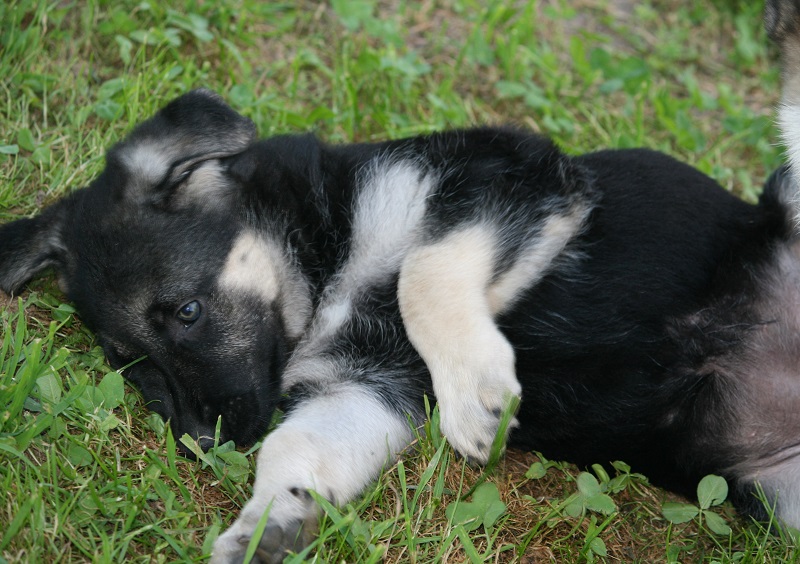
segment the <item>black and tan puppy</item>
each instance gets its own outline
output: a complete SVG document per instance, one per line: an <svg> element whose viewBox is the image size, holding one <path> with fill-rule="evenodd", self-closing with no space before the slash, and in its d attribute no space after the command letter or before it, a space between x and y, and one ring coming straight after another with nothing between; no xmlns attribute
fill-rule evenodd
<svg viewBox="0 0 800 564"><path fill-rule="evenodd" d="M703 174L666 156L646 150L606 151L575 157L564 156L550 141L521 130L490 128L456 131L375 144L328 146L311 136L283 136L256 142L254 126L209 91L197 90L176 99L108 152L106 169L95 181L34 217L0 226L0 288L12 293L50 266L115 366L133 365L124 372L154 410L169 419L177 436L188 433L208 445L219 417L223 439L249 444L266 434L274 408L281 402L288 413L282 424L263 440L253 497L233 527L215 543L214 562L239 559L263 511L270 511L260 557L272 561L307 541L317 511L308 490L340 503L355 497L412 439L424 416L424 394L436 395L443 431L458 453L485 462L503 410L521 395L512 443L583 464L621 459L666 487L690 492L703 475L714 472L730 479L739 508L759 514L753 491L759 483L788 525L800 526L800 254L797 185L786 170L773 175L758 206L740 202ZM800 159L799 15L795 2L772 2L768 9L768 30L784 46L786 85L783 125L793 161Z"/></svg>

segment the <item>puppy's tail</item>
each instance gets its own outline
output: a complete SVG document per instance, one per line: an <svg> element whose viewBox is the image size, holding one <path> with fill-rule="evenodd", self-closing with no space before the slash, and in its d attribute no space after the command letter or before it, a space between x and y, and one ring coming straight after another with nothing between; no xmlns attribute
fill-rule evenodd
<svg viewBox="0 0 800 564"><path fill-rule="evenodd" d="M800 186L800 0L767 0L765 10L765 25L768 36L780 46L782 67L782 93L780 105L778 109L778 119L781 135L786 148L789 164L794 182L789 184L794 187ZM795 219L795 229L800 231L800 193L796 188L792 195L784 194L784 198L790 200Z"/></svg>

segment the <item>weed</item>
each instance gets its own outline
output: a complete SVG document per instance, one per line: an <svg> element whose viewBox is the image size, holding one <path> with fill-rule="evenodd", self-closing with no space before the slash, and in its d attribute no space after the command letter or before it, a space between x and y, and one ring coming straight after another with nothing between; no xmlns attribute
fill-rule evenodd
<svg viewBox="0 0 800 564"><path fill-rule="evenodd" d="M704 523L714 533L721 535L730 535L732 530L720 515L712 511L711 507L717 506L723 503L727 497L728 487L725 479L715 475L710 475L703 478L698 485L697 494L699 506L690 503L674 502L665 502L662 506L662 513L667 520L674 524L680 524L697 519L700 524Z"/></svg>

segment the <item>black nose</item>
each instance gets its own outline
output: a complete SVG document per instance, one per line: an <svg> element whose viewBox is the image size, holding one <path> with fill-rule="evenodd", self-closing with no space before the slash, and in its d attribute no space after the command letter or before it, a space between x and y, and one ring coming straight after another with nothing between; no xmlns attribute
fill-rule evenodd
<svg viewBox="0 0 800 564"><path fill-rule="evenodd" d="M205 452L209 450L210 448L214 446L214 438L203 436L205 437L200 437L197 441L198 446Z"/></svg>
<svg viewBox="0 0 800 564"><path fill-rule="evenodd" d="M203 436L196 440L197 445L201 448L203 452L207 452L210 448L214 446L214 442L213 438ZM178 447L178 452L185 458L192 460L197 460L197 457L194 452L181 443L177 445Z"/></svg>

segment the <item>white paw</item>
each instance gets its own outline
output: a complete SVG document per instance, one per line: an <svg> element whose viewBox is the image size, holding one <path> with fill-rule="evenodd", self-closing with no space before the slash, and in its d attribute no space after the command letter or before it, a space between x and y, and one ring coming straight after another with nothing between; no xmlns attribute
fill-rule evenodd
<svg viewBox="0 0 800 564"><path fill-rule="evenodd" d="M440 414L441 430L455 450L470 461L481 464L487 462L504 413L514 400L521 398L522 388L515 374L513 348L498 331L491 340L484 337L480 346L473 349L468 355L462 354L460 358L438 363L431 371ZM519 425L515 417L506 432Z"/></svg>
<svg viewBox="0 0 800 564"><path fill-rule="evenodd" d="M291 488L274 497L269 505L254 499L247 504L235 524L215 541L210 564L239 564L243 561L250 542L265 511L269 510L268 519L251 562L268 564L279 563L291 552L295 553L300 551L313 541L317 527L317 506L307 489Z"/></svg>

